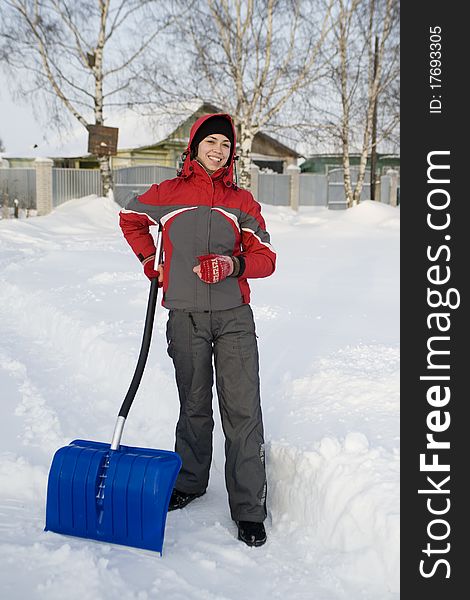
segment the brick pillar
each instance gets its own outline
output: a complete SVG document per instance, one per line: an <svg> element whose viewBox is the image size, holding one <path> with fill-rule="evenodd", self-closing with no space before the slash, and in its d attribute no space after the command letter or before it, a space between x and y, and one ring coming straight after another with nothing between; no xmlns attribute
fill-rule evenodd
<svg viewBox="0 0 470 600"><path fill-rule="evenodd" d="M250 190L255 199L258 200L259 182L259 173L260 169L259 168L256 164L252 163L251 166L250 170L251 178L251 183Z"/></svg>
<svg viewBox="0 0 470 600"><path fill-rule="evenodd" d="M52 196L52 174L53 160L46 158L38 158L34 160L36 172L36 207L38 216L42 216L51 212L53 207Z"/></svg>
<svg viewBox="0 0 470 600"><path fill-rule="evenodd" d="M389 169L386 174L390 179L390 205L396 207L398 203L398 197L397 199L398 191L398 171L391 169Z"/></svg>
<svg viewBox="0 0 470 600"><path fill-rule="evenodd" d="M294 211L298 211L299 207L300 191L300 175L301 169L295 165L289 165L286 170L290 177L290 206Z"/></svg>

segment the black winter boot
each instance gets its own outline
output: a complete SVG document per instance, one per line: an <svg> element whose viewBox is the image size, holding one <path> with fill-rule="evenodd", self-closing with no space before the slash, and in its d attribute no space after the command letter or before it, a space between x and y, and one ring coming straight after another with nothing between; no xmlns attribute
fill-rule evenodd
<svg viewBox="0 0 470 600"><path fill-rule="evenodd" d="M173 489L169 504L168 511L170 511L183 508L192 501L206 493L204 492L200 493L188 493Z"/></svg>
<svg viewBox="0 0 470 600"><path fill-rule="evenodd" d="M264 525L262 522L240 521L237 522L238 530L238 539L244 542L249 546L253 546L257 547L262 545L267 541L267 537Z"/></svg>

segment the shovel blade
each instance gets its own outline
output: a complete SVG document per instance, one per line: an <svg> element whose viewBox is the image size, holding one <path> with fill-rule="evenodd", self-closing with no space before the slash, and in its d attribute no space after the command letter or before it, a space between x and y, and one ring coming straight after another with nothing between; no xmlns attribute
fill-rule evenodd
<svg viewBox="0 0 470 600"><path fill-rule="evenodd" d="M162 552L163 540L169 501L176 478L181 467L181 458L175 452L126 446L120 446L119 450L110 450L110 444L76 439L68 445L59 449L53 458L48 481L45 530L68 535Z"/></svg>

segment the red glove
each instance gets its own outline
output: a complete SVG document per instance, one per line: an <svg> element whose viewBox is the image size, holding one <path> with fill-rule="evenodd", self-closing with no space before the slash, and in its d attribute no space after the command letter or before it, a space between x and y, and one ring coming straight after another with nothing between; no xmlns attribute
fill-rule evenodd
<svg viewBox="0 0 470 600"><path fill-rule="evenodd" d="M214 254L207 254L209 255L199 256L200 265L194 268L194 273L195 271L203 282L207 283L216 283L221 281L232 274L234 270L234 264L232 258L229 256Z"/></svg>
<svg viewBox="0 0 470 600"><path fill-rule="evenodd" d="M162 287L163 283L163 266L161 263L158 267L158 270L155 270L154 265L155 267L155 255L152 255L144 259L143 263L144 272L150 281L151 280L158 277L158 287Z"/></svg>

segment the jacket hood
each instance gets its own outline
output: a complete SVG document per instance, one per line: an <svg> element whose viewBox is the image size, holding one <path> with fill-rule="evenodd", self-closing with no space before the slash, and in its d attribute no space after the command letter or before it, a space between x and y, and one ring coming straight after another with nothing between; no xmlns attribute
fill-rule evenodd
<svg viewBox="0 0 470 600"><path fill-rule="evenodd" d="M190 155L192 142L196 133L203 123L214 116L226 118L229 123L233 132L233 143L227 165L220 169L223 173L222 177L225 183L228 185L233 183L233 169L236 146L236 133L233 121L230 115L226 113L214 113L212 114L208 114L198 118L191 128L188 145L186 151L186 155L180 175L183 177L188 177L193 173L194 169L192 163L195 163L195 159L191 160Z"/></svg>

